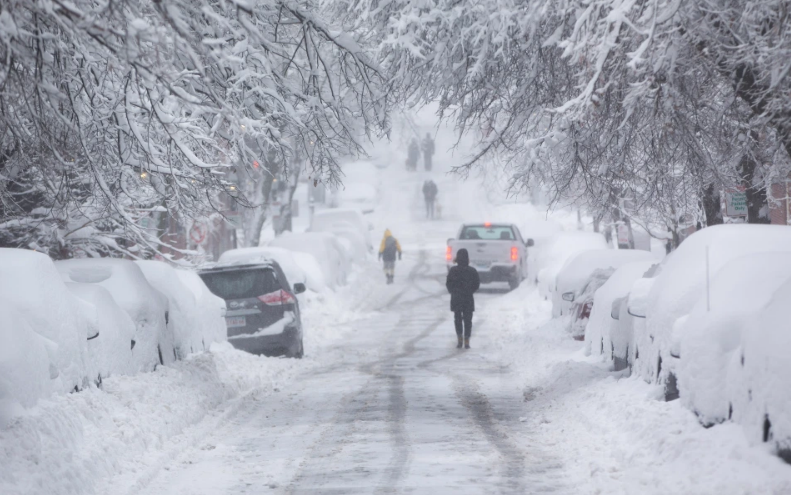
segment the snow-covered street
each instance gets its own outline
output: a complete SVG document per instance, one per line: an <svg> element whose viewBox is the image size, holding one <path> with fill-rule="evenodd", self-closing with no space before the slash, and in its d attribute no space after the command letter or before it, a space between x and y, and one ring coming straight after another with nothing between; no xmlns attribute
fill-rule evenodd
<svg viewBox="0 0 791 495"><path fill-rule="evenodd" d="M415 193L423 178L388 169L381 173L382 191L375 229L391 228L400 239L405 252L393 285L385 285L379 264L370 258L357 270L349 284L330 296L313 296L304 307L306 356L302 361L249 356L225 344L154 373L107 379L104 391L91 390L43 403L37 411L0 436L11 471L2 472L2 493L198 494L275 493L612 493L790 493L791 469L766 450L749 445L739 427L730 424L704 430L692 413L676 402L662 402L660 388L615 371L583 353L583 343L572 340L551 318L551 303L542 299L533 283L509 292L506 284L486 286L478 293L471 350L457 349L445 281L444 243L465 217L522 215L540 221L543 214L524 204L498 205L488 201L479 183L436 174L442 194L443 219L426 222ZM22 439L34 435L37 447ZM60 441L65 444L60 451L50 445Z"/></svg>

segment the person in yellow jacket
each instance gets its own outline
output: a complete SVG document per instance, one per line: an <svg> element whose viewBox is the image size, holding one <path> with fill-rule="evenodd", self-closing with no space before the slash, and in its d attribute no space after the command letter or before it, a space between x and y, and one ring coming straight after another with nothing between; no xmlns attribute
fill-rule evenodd
<svg viewBox="0 0 791 495"><path fill-rule="evenodd" d="M387 284L393 284L396 253L400 261L402 254L401 246L398 241L392 234L390 230L386 229L380 245L379 254L379 259L384 261L384 270L387 280Z"/></svg>

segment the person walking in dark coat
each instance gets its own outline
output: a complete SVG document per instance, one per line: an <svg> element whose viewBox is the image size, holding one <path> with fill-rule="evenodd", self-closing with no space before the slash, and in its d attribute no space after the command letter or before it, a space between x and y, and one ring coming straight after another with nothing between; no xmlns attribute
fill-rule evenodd
<svg viewBox="0 0 791 495"><path fill-rule="evenodd" d="M427 133L421 144L422 150L423 151L425 170L430 172L432 168L432 158L435 151L435 146L434 142L429 133Z"/></svg>
<svg viewBox="0 0 791 495"><path fill-rule="evenodd" d="M480 288L480 280L477 270L469 265L469 257L467 249L459 249L455 258L456 266L451 267L448 273L446 283L447 290L451 295L451 309L454 313L455 328L458 340L457 348L461 348L463 343L465 349L469 349L473 314L475 308L473 294Z"/></svg>
<svg viewBox="0 0 791 495"><path fill-rule="evenodd" d="M422 189L426 206L426 214L428 219L434 219L434 209L435 201L438 193L438 189L436 184L431 180L426 180L424 184Z"/></svg>

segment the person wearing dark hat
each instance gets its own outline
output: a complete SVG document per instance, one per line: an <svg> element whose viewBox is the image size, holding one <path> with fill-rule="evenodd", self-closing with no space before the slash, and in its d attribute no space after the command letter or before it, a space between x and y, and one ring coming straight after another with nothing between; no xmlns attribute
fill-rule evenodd
<svg viewBox="0 0 791 495"><path fill-rule="evenodd" d="M455 260L456 266L451 267L448 273L446 283L447 290L451 295L451 309L454 313L455 328L458 340L457 348L469 349L474 308L474 294L480 287L480 280L477 270L469 265L469 257L467 249L458 249Z"/></svg>

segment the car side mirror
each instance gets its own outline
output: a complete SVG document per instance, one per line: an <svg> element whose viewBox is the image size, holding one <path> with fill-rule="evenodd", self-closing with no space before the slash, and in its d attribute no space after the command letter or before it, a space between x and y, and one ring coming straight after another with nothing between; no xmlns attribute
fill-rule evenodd
<svg viewBox="0 0 791 495"><path fill-rule="evenodd" d="M611 318L615 320L619 320L621 305L623 301L623 298L618 298L613 301L611 308Z"/></svg>
<svg viewBox="0 0 791 495"><path fill-rule="evenodd" d="M98 336L99 338L100 333L98 330L95 335L87 337L87 341L88 339L89 341L97 338Z"/></svg>
<svg viewBox="0 0 791 495"><path fill-rule="evenodd" d="M575 296L573 292L567 292L562 294L562 299L565 301L569 302L573 302L575 298Z"/></svg>
<svg viewBox="0 0 791 495"><path fill-rule="evenodd" d="M531 238L529 239L527 239L526 244L527 247L533 247L535 244L534 240Z"/></svg>
<svg viewBox="0 0 791 495"><path fill-rule="evenodd" d="M293 288L295 294L300 294L305 292L306 291L306 287L304 283L295 283Z"/></svg>

